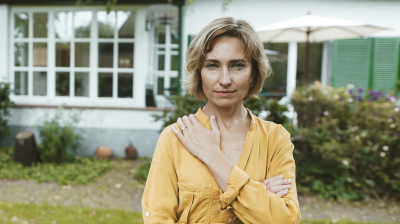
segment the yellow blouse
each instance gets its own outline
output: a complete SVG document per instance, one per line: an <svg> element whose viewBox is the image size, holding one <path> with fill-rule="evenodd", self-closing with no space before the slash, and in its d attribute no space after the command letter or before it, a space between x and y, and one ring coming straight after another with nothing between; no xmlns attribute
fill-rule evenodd
<svg viewBox="0 0 400 224"><path fill-rule="evenodd" d="M279 224L290 223L299 223L301 217L295 182L295 162L293 156L294 147L290 140L290 134L280 125L259 119L246 107L251 117L251 126L247 132L244 147L237 165L235 165L228 179L228 186L226 193L222 191L206 165L190 153L182 144L172 131L171 125L164 129L159 137L153 157L149 174L142 199L143 220L145 224L156 223L239 223L253 224L262 223L275 223ZM284 179L291 179L292 181L288 194L281 198L276 193L271 193L261 181L277 175L283 175ZM209 117L199 108L195 116L204 126L210 130ZM180 130L176 122L175 127Z"/></svg>

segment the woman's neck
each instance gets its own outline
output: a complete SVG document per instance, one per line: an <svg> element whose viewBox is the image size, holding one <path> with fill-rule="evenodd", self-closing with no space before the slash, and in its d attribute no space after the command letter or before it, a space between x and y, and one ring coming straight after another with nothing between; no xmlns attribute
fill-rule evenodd
<svg viewBox="0 0 400 224"><path fill-rule="evenodd" d="M238 125L243 125L241 124L246 123L247 119L251 119L248 115L248 113L246 109L243 105L242 103L236 105L231 107L219 107L212 103L208 101L204 107L202 109L205 114L209 117L211 117L211 115L214 115L218 124L220 130L222 128L229 131L230 130ZM221 127L221 125L223 126L225 127Z"/></svg>

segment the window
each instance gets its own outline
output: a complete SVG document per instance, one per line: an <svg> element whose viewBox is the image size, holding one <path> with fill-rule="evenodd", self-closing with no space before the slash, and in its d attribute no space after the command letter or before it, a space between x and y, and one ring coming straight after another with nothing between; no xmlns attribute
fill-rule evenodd
<svg viewBox="0 0 400 224"><path fill-rule="evenodd" d="M11 81L14 85L13 96L17 103L48 103L50 98L53 104L62 104L66 102L90 102L96 105L100 102L110 102L106 99L113 99L114 104L125 105L126 100L134 100L134 64L135 42L135 10L118 10L108 13L102 8L95 7L88 10L77 11L76 7L52 8L22 8L18 7L11 10L11 70Z"/></svg>
<svg viewBox="0 0 400 224"><path fill-rule="evenodd" d="M177 93L179 83L178 78L179 55L178 48L178 40L179 36L178 33L178 23L177 19L173 19L168 17L161 17L159 21L155 24L154 33L155 36L154 41L154 50L155 54L154 61L154 73L156 82L154 87L154 91L159 95L163 96L176 95Z"/></svg>

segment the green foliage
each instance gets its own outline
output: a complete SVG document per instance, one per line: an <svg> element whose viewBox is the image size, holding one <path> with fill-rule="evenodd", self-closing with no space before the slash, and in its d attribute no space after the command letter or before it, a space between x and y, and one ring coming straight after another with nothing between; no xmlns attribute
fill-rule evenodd
<svg viewBox="0 0 400 224"><path fill-rule="evenodd" d="M142 164L137 168L137 169L134 175L134 178L140 181L146 181L148 176L149 171L151 166L151 164L150 162L146 162Z"/></svg>
<svg viewBox="0 0 400 224"><path fill-rule="evenodd" d="M96 224L100 223L109 224L123 223L138 224L142 224L143 217L141 212L133 212L128 210L112 209L91 208L79 207L73 207L55 206L46 204L42 205L20 203L8 202L0 202L0 211L2 211L2 219L3 223L14 223L11 218L17 219L17 223L42 223L46 224L57 223L75 223Z"/></svg>
<svg viewBox="0 0 400 224"><path fill-rule="evenodd" d="M188 95L183 96L172 96L166 97L172 105L176 106L175 110L170 109L164 110L162 115L152 114L151 116L155 118L155 121L161 120L163 123L162 130L161 128L160 133L163 129L176 122L178 118L184 116L184 115L195 114L200 107L204 106L207 102L198 101L195 97ZM258 116L262 110L269 110L270 114L268 115L267 120L280 124L287 123L287 117L283 113L288 111L287 107L278 103L278 100L274 99L265 99L267 98L253 96L249 99L243 102L244 106L248 108L254 115Z"/></svg>
<svg viewBox="0 0 400 224"><path fill-rule="evenodd" d="M154 114L150 115L155 118L155 121L161 120L163 123L163 125L160 131L160 132L167 127L172 124L176 122L178 118L183 116L185 115L194 114L197 112L198 108L205 105L205 102L199 101L194 97L190 95L180 96L174 95L176 96L171 96L167 97L167 100L173 105L177 108L173 110L169 109L164 110L162 115Z"/></svg>
<svg viewBox="0 0 400 224"><path fill-rule="evenodd" d="M13 103L11 101L9 97L9 96L11 92L9 83L6 83L0 82L0 141L5 135L9 134L9 130L6 117L9 115L9 107L11 107Z"/></svg>
<svg viewBox="0 0 400 224"><path fill-rule="evenodd" d="M67 123L67 122L62 126L60 119L61 115L61 111L58 111L53 119L44 121L42 125L39 129L40 136L41 142L38 147L42 161L46 163L53 163L70 162L74 160L74 155L80 147L80 143L81 137L74 131L73 122Z"/></svg>
<svg viewBox="0 0 400 224"><path fill-rule="evenodd" d="M400 199L400 140L398 136L400 131L399 101L394 97L385 98L382 92L370 91L366 94L361 87L356 91L354 87L342 88L321 87L318 82L308 88L295 92L292 97L296 111L302 123L302 127L298 129L290 129L296 149L294 153L297 167L297 182L300 186L298 191L317 193L320 197L325 198L344 200L352 200L371 197L388 197Z"/></svg>
<svg viewBox="0 0 400 224"><path fill-rule="evenodd" d="M63 185L88 184L93 182L102 175L112 169L113 165L111 161L107 160L98 160L95 158L86 158L78 159L71 163L63 163L59 164L47 163L39 163L29 167L25 167L21 164L13 162L13 157L14 151L13 147L8 147L0 149L0 179L8 179L12 180L23 179L30 179L39 182L48 182L53 181Z"/></svg>

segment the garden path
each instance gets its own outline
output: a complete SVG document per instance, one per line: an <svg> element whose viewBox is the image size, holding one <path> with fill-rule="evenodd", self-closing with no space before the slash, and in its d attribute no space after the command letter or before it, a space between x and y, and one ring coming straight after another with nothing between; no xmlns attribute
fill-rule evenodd
<svg viewBox="0 0 400 224"><path fill-rule="evenodd" d="M103 208L126 209L136 211L141 211L141 199L144 185L132 178L135 168L147 160L128 161L119 159L115 166L112 170L101 177L95 183L87 185L64 186L53 183L35 183L34 181L26 180L10 181L12 180L0 180L0 201L7 201L28 203L41 204L46 203L52 205L73 206L84 207ZM326 200L320 200L313 196L300 196L299 200L303 219L323 219L330 218L333 224L340 219L351 219L355 221L390 223L400 223L400 203L388 200L372 200L361 202L352 202L348 203L340 202L333 202Z"/></svg>

